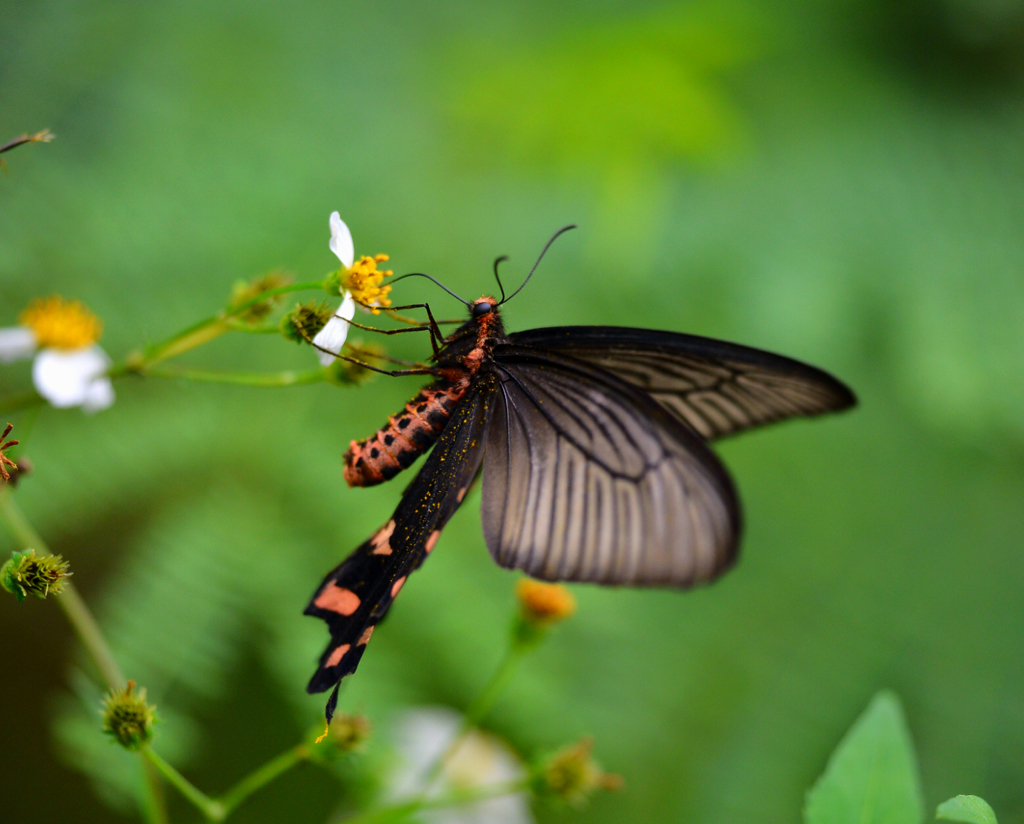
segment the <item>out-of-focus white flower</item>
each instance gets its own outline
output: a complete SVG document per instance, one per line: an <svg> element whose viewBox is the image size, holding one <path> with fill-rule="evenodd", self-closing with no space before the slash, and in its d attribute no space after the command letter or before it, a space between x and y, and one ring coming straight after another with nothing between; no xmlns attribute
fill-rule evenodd
<svg viewBox="0 0 1024 824"><path fill-rule="evenodd" d="M33 381L37 391L54 407L63 408L81 406L86 413L108 408L114 402L114 390L106 373L112 361L97 344L102 330L102 323L78 301L68 301L56 295L33 301L19 316L20 326L0 329L0 363L7 363L36 355L32 371Z"/></svg>
<svg viewBox="0 0 1024 824"><path fill-rule="evenodd" d="M459 790L483 789L514 781L525 776L525 771L515 754L497 738L477 730L470 731L428 788L430 771L455 739L463 718L451 709L437 707L410 711L398 718L393 739L401 758L389 781L386 792L388 801L395 802L417 797L426 791L426 798L435 798ZM432 824L533 824L527 794L523 792L468 804L418 812L417 819Z"/></svg>
<svg viewBox="0 0 1024 824"><path fill-rule="evenodd" d="M364 256L356 262L351 232L336 210L330 216L329 224L331 232L330 249L338 258L343 268L339 273L339 283L343 299L339 309L313 339L322 365L329 366L341 351L347 336L357 303L369 308L375 314L379 314L379 307L385 308L391 304L387 297L391 287L382 284L383 278L392 274L391 270L383 271L377 269L377 264L388 260L388 255Z"/></svg>

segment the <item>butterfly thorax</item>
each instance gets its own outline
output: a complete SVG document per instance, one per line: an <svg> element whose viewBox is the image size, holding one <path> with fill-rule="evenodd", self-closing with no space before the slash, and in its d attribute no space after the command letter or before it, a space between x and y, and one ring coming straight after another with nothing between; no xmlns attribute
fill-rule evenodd
<svg viewBox="0 0 1024 824"><path fill-rule="evenodd" d="M371 486L388 480L410 465L434 443L447 424L456 405L464 396L483 367L489 360L493 347L504 339L504 330L495 298L485 296L472 303L470 319L444 340L435 357L437 379L423 389L370 438L360 441L352 441L344 456L345 463L344 478L350 486ZM483 302L493 307L484 314L476 315L473 310Z"/></svg>

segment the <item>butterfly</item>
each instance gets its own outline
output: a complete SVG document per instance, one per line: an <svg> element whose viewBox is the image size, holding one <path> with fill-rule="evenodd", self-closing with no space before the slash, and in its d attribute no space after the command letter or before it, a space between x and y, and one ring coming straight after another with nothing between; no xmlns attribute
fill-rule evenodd
<svg viewBox="0 0 1024 824"><path fill-rule="evenodd" d="M306 690L314 694L334 687L326 708L328 724L334 712L341 679L355 671L373 633L408 579L434 549L445 524L458 509L477 476L482 474L482 518L485 543L497 564L546 580L633 586L687 587L714 580L735 562L742 525L740 505L732 479L707 442L777 420L841 410L856 404L853 392L827 372L789 358L737 344L687 334L610 326L552 327L505 333L499 306L514 295L465 301L470 317L436 347L428 373L435 379L370 439L352 443L345 457L348 484L363 487L389 480L434 446L388 521L322 580L304 612L326 621L332 637Z"/></svg>

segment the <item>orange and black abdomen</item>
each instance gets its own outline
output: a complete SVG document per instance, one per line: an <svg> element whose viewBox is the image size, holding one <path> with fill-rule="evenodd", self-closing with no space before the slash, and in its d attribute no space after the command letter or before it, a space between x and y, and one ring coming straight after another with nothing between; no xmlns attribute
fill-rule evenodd
<svg viewBox="0 0 1024 824"><path fill-rule="evenodd" d="M445 383L439 383L425 388L407 404L401 414L389 418L388 424L370 438L362 441L352 441L344 456L345 464L344 477L350 486L371 486L388 480L410 465L435 442L447 423L455 406L465 393L466 387Z"/></svg>

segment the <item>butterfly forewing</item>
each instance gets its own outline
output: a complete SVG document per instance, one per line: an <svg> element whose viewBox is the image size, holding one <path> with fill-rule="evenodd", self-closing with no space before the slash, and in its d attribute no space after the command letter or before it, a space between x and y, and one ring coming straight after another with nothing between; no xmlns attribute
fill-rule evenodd
<svg viewBox="0 0 1024 824"><path fill-rule="evenodd" d="M787 418L816 415L853 406L855 398L848 388L823 370L785 357L749 347L698 336L659 331L614 327L561 327L529 330L509 335L515 344L551 350L590 362L645 391L662 406L708 440Z"/></svg>
<svg viewBox="0 0 1024 824"><path fill-rule="evenodd" d="M684 586L712 579L729 565L735 555L740 528L739 508L732 483L721 464L697 436L633 386L587 363L515 345L496 348L494 369L500 383L488 428L484 472L483 517L486 543L498 563L544 579L615 584Z"/></svg>
<svg viewBox="0 0 1024 824"><path fill-rule="evenodd" d="M331 633L331 642L321 658L319 667L307 687L308 692L321 692L333 686L343 677L355 671L376 624L382 619L405 582L405 578L421 564L436 542L442 528L461 503L478 470L483 453L485 425L494 394L494 379L484 378L476 384L459 404L422 468L407 488L392 518L366 542L326 576L304 612L326 620Z"/></svg>

